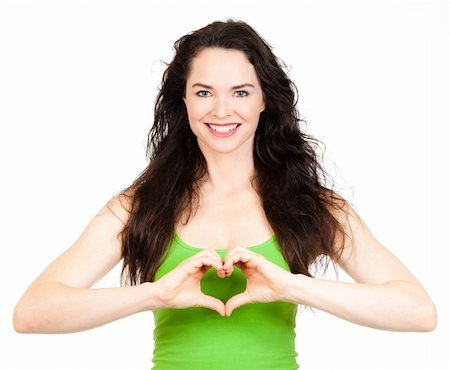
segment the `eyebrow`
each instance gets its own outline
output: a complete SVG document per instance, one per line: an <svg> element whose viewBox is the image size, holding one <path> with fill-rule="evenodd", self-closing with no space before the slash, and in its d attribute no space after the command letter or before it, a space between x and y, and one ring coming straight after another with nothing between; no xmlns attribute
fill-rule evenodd
<svg viewBox="0 0 450 370"><path fill-rule="evenodd" d="M255 86L252 84L248 83L244 83L244 84L234 86L231 88L232 90L239 89L246 87L250 87L254 88ZM213 89L213 87L212 86L201 83L196 83L192 85L192 88L197 87L201 87L207 89Z"/></svg>

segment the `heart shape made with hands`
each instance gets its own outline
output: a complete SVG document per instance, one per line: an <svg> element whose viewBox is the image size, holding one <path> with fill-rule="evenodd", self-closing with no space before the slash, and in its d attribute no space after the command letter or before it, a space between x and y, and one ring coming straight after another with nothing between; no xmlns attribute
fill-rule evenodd
<svg viewBox="0 0 450 370"><path fill-rule="evenodd" d="M232 258L226 258L222 263L228 274L224 277L219 277L218 272L215 267L210 267L200 280L201 290L203 294L219 299L224 303L225 315L230 316L233 310L243 305L251 303L261 303L285 300L286 287L291 273L259 254L244 248L239 248L233 252Z"/></svg>
<svg viewBox="0 0 450 370"><path fill-rule="evenodd" d="M201 290L204 294L221 300L224 304L224 311L226 316L230 316L232 311L238 307L237 301L232 306L233 298L238 297L246 291L247 283L247 278L243 272L234 263L232 273L223 277L219 277L217 274L217 270L213 267L209 268L200 281ZM245 303L241 301L241 305ZM246 303L252 303L251 301Z"/></svg>
<svg viewBox="0 0 450 370"><path fill-rule="evenodd" d="M217 271L213 266L208 270L200 281L201 287L201 291L205 294L220 299L224 304L232 297L245 291L247 283L247 279L244 273L238 267L234 266L232 274L228 276L221 277L217 276Z"/></svg>

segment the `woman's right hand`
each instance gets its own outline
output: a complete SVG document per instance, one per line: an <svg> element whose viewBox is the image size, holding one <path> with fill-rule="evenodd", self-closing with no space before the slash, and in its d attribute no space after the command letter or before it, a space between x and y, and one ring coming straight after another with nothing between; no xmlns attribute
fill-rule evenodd
<svg viewBox="0 0 450 370"><path fill-rule="evenodd" d="M216 311L222 316L225 316L225 307L222 301L214 297L204 294L201 290L200 281L206 272L211 268L217 269L217 276L221 278L225 277L225 272L222 268L224 263L217 252L212 249L204 249L204 250L187 259L182 262L175 268L154 282L158 298L162 307L167 308L173 308L206 307Z"/></svg>

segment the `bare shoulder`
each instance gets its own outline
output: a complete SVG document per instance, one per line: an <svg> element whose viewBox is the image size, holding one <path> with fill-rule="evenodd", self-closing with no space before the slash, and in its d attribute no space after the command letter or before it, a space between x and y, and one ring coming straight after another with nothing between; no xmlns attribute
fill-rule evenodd
<svg viewBox="0 0 450 370"><path fill-rule="evenodd" d="M339 194L329 189L324 189L323 195L329 211L338 224L338 228L336 229L333 247L335 253L337 257L336 261L344 270L348 270L348 265L355 261L358 245L365 239L371 239L373 243L375 240L369 229L355 209L348 201Z"/></svg>
<svg viewBox="0 0 450 370"><path fill-rule="evenodd" d="M122 257L122 246L121 233L128 219L132 198L129 194L121 194L111 198L98 212L90 221L74 244L53 261L36 280L34 284L49 282L59 282L72 287L85 288L90 287L100 279L118 263Z"/></svg>
<svg viewBox="0 0 450 370"><path fill-rule="evenodd" d="M336 261L343 270L357 282L366 283L383 283L392 280L417 281L399 259L383 245L378 241L362 218L348 201L334 193L332 198L336 200L336 206L330 206L330 212L339 223L342 229L343 233L337 233L335 241L335 249L340 248L341 252L340 256Z"/></svg>
<svg viewBox="0 0 450 370"><path fill-rule="evenodd" d="M344 257L345 256L349 257L354 244L355 234L364 226L364 223L358 214L348 201L336 192L326 188L322 193L322 196L329 212L338 223L339 227L336 231L335 238L333 246L337 255Z"/></svg>
<svg viewBox="0 0 450 370"><path fill-rule="evenodd" d="M132 211L133 203L133 194L131 190L123 192L111 198L102 209L98 212L97 216L101 216L105 214L111 214L125 226Z"/></svg>
<svg viewBox="0 0 450 370"><path fill-rule="evenodd" d="M351 203L335 191L328 189L322 191L323 198L326 202L328 206L330 212L337 221L339 221L342 226L350 226L349 222L353 224L356 222L362 221L352 205L351 207Z"/></svg>

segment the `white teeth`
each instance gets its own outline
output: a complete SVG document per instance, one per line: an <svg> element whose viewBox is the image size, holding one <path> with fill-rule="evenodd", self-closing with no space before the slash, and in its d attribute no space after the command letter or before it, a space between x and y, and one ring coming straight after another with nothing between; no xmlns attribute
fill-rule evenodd
<svg viewBox="0 0 450 370"><path fill-rule="evenodd" d="M239 124L224 126L218 126L210 124L209 123L209 127L210 127L214 130L218 132L225 133L234 130L238 125Z"/></svg>

